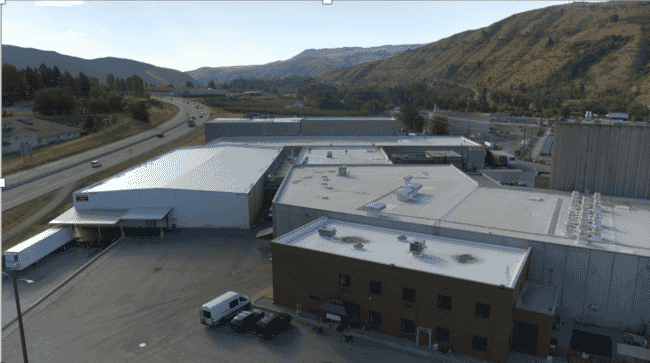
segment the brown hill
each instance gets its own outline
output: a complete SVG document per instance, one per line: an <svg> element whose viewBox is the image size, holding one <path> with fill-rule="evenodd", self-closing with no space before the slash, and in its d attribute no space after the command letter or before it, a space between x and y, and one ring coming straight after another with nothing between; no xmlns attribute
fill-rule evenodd
<svg viewBox="0 0 650 363"><path fill-rule="evenodd" d="M648 46L650 39L650 2L610 2L606 3L575 3L550 7L514 15L488 27L461 33L384 60L365 63L335 71L319 78L321 82L343 87L364 87L368 86L389 87L423 81L443 80L459 84L466 84L476 90L485 87L490 91L514 89L522 85L526 87L541 87L547 92L580 88L584 89L586 98L595 93L615 89L631 96L644 105L650 105L650 70Z"/></svg>

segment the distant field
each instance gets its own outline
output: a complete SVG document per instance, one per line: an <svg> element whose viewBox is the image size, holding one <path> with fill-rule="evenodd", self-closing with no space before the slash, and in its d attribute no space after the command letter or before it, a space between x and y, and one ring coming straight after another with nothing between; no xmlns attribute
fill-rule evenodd
<svg viewBox="0 0 650 363"><path fill-rule="evenodd" d="M3 213L2 212L3 232L8 231L23 222L33 214L43 208L51 208L50 212L29 227L10 238L2 242L2 252L49 228L49 222L69 209L73 207L72 196L72 192L67 195L62 203L56 206L49 206L47 202L55 198L56 191L35 199ZM105 179L129 168L137 165L157 156L180 147L204 145L205 141L204 126L201 126L187 135L160 148L125 163L97 173L76 182L73 192Z"/></svg>
<svg viewBox="0 0 650 363"><path fill-rule="evenodd" d="M161 107L149 107L150 119L151 123L146 123L135 120L124 114L114 114L112 121L109 114L100 116L106 116L105 120L106 124L115 123L101 131L59 144L46 146L33 149L33 157L23 158L16 154L2 156L2 174L8 175L56 161L107 145L130 137L149 130L168 121L179 112L175 107L163 102ZM66 119L56 121L69 126L78 127L79 120Z"/></svg>

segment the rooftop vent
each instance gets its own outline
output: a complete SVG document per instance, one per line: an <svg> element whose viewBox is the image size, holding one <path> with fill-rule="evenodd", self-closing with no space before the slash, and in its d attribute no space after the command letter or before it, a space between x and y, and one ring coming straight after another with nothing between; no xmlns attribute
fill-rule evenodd
<svg viewBox="0 0 650 363"><path fill-rule="evenodd" d="M371 213L378 215L387 207L384 203L375 202L371 202L373 203L369 203L362 207L362 210Z"/></svg>
<svg viewBox="0 0 650 363"><path fill-rule="evenodd" d="M403 177L405 181L405 185L409 185L413 177L410 175L406 175L408 176Z"/></svg>
<svg viewBox="0 0 650 363"><path fill-rule="evenodd" d="M400 235L397 239L400 241L406 241L407 239L408 238L404 235Z"/></svg>
<svg viewBox="0 0 650 363"><path fill-rule="evenodd" d="M327 153L327 157L329 158L333 158L333 154L332 151L328 151Z"/></svg>
<svg viewBox="0 0 650 363"><path fill-rule="evenodd" d="M348 167L342 166L338 168L338 175L341 176L347 176L349 173Z"/></svg>
<svg viewBox="0 0 650 363"><path fill-rule="evenodd" d="M457 261L462 264L469 264L477 262L478 260L477 258L469 254L461 254L463 255L456 256Z"/></svg>
<svg viewBox="0 0 650 363"><path fill-rule="evenodd" d="M336 233L336 229L333 227L320 227L318 231L320 236L327 237L334 237Z"/></svg>
<svg viewBox="0 0 650 363"><path fill-rule="evenodd" d="M530 197L529 199L532 201L540 201L540 202L544 200L540 197Z"/></svg>
<svg viewBox="0 0 650 363"><path fill-rule="evenodd" d="M363 249L363 244L359 242L360 243L355 244L354 247L355 249L359 250Z"/></svg>
<svg viewBox="0 0 650 363"><path fill-rule="evenodd" d="M412 252L414 254L420 254L425 248L425 240L418 240L411 243L410 244L410 252Z"/></svg>

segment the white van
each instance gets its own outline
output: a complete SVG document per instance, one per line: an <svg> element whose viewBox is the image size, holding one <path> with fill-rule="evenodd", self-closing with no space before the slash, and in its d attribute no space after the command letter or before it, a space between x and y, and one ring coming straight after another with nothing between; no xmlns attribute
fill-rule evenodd
<svg viewBox="0 0 650 363"><path fill-rule="evenodd" d="M200 309L200 319L202 324L210 326L222 324L233 317L241 311L250 309L251 302L249 297L240 294L235 292L230 291L203 305Z"/></svg>

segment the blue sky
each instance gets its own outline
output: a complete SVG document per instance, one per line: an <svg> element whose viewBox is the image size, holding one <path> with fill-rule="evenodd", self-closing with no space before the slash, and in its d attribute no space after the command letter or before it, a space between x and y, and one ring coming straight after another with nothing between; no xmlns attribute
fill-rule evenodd
<svg viewBox="0 0 650 363"><path fill-rule="evenodd" d="M309 48L366 47L388 45L430 43L463 31L484 27L518 13L560 4L568 1L481 1L477 2L413 1L363 1L333 0L333 5L323 5L321 0L283 1L204 1L200 2L184 1L100 1L96 2L64 1L40 2L8 0L2 7L2 44L56 51L62 54L90 59L110 56L135 60L182 71L192 70L206 66L211 67L262 64L288 59Z"/></svg>

